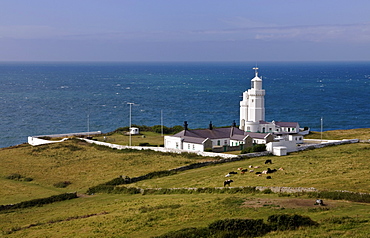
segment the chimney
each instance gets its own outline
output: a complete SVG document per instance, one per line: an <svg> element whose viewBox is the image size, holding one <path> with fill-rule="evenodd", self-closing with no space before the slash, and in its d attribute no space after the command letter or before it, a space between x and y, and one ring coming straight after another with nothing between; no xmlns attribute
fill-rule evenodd
<svg viewBox="0 0 370 238"><path fill-rule="evenodd" d="M213 128L212 121L210 121L209 128L209 130L212 130Z"/></svg>
<svg viewBox="0 0 370 238"><path fill-rule="evenodd" d="M236 127L236 123L235 120L233 120L232 127Z"/></svg>
<svg viewBox="0 0 370 238"><path fill-rule="evenodd" d="M187 121L184 121L184 130L188 130L188 125Z"/></svg>

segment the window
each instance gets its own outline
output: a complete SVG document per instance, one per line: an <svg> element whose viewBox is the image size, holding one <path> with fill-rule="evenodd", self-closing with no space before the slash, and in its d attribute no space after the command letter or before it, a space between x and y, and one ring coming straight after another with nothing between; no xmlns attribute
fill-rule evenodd
<svg viewBox="0 0 370 238"><path fill-rule="evenodd" d="M195 150L195 145L193 145L193 150Z"/></svg>
<svg viewBox="0 0 370 238"><path fill-rule="evenodd" d="M190 149L190 144L188 144L188 149Z"/></svg>
<svg viewBox="0 0 370 238"><path fill-rule="evenodd" d="M218 146L220 146L220 140L218 140L217 143Z"/></svg>
<svg viewBox="0 0 370 238"><path fill-rule="evenodd" d="M176 149L177 147L177 150L179 145L177 141L176 143Z"/></svg>
<svg viewBox="0 0 370 238"><path fill-rule="evenodd" d="M227 140L226 141L225 139L224 144L227 145Z"/></svg>

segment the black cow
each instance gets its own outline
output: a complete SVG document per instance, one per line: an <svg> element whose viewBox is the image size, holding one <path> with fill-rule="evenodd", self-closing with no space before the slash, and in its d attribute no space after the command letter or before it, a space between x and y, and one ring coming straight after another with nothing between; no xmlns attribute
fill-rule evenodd
<svg viewBox="0 0 370 238"><path fill-rule="evenodd" d="M267 176L266 179L271 179L271 176Z"/></svg>
<svg viewBox="0 0 370 238"><path fill-rule="evenodd" d="M267 174L273 173L277 171L276 169L271 170L269 167L267 170Z"/></svg>
<svg viewBox="0 0 370 238"><path fill-rule="evenodd" d="M269 159L265 161L265 164L272 164L272 160L270 159Z"/></svg>
<svg viewBox="0 0 370 238"><path fill-rule="evenodd" d="M237 174L237 172L233 171L231 172L228 173L230 174Z"/></svg>
<svg viewBox="0 0 370 238"><path fill-rule="evenodd" d="M224 187L227 185L231 186L230 185L230 183L234 181L230 179L229 180L225 180L224 183Z"/></svg>

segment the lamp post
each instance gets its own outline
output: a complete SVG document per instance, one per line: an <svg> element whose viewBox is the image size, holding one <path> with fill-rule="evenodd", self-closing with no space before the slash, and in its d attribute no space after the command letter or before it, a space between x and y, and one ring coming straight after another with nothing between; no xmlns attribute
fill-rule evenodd
<svg viewBox="0 0 370 238"><path fill-rule="evenodd" d="M90 124L90 120L89 116L91 115L87 114L87 131L88 133L90 129L90 125L88 124Z"/></svg>
<svg viewBox="0 0 370 238"><path fill-rule="evenodd" d="M161 135L163 138L163 110L161 110Z"/></svg>
<svg viewBox="0 0 370 238"><path fill-rule="evenodd" d="M323 117L321 117L321 142L322 144L322 140L323 126Z"/></svg>
<svg viewBox="0 0 370 238"><path fill-rule="evenodd" d="M131 146L131 116L132 106L134 103L127 102L129 103L127 103L129 106L130 110L129 125L129 146Z"/></svg>

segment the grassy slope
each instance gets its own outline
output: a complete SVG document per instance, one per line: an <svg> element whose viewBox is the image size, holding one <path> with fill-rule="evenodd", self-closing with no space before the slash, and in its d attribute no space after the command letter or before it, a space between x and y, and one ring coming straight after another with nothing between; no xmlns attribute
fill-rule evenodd
<svg viewBox="0 0 370 238"><path fill-rule="evenodd" d="M296 213L309 216L323 224L318 228L268 234L271 237L303 237L309 235L313 237L333 236L364 237L370 232L370 205L338 201L327 201L335 205L328 210L317 208L295 208L277 209L273 207L250 208L241 205L242 201L260 198L276 198L277 195L206 194L190 195L107 195L101 194L34 208L24 209L9 213L0 213L0 231L8 231L14 228L27 226L31 224L40 224L38 226L14 232L8 237L60 237L64 236L95 237L107 236L146 237L162 234L168 231L193 226L205 226L214 220L228 218L264 218L275 213ZM137 152L123 153L70 141L65 143L35 147L23 145L17 148L8 148L0 150L0 180L2 185L0 189L0 204L14 203L39 197L44 197L68 191L85 192L88 187L101 183L123 174L131 177L159 170L167 169L198 161L181 156L171 156L145 152ZM369 192L370 180L368 160L370 153L370 144L356 144L331 147L298 153L283 157L271 157L274 163L271 168L284 167L285 170L272 175L272 181L250 174L233 176L235 186L290 186L315 187L321 189L334 189ZM224 174L239 167L245 167L251 164L266 167L262 162L267 158L253 158L248 160L203 168L184 172L173 176L139 182L129 186L152 187L220 187L224 178ZM327 219L343 216L351 216L367 222L352 224L331 224ZM12 173L19 173L35 180L31 182L22 182L7 180L3 177ZM64 189L53 188L53 183L66 180L71 181L71 185ZM102 214L86 218L72 219L67 218L91 214ZM56 220L63 221L50 224L46 223Z"/></svg>
<svg viewBox="0 0 370 238"><path fill-rule="evenodd" d="M370 140L370 128L361 128L361 129L341 130L324 131L322 134L322 138L325 139L354 139L354 138L362 140ZM320 139L321 137L321 133L319 132L314 132L314 131L310 133L311 134L304 137L307 139Z"/></svg>
<svg viewBox="0 0 370 238"><path fill-rule="evenodd" d="M194 170L190 170L170 177L142 181L131 185L141 187L163 187L167 188L174 187L219 187L223 186L224 176L231 171L237 171L238 167L246 168L250 165L261 167L254 171L262 171L268 168L284 168L284 171L278 171L270 175L272 179L267 181L266 176L257 177L254 173L239 174L231 176L234 181L233 186L276 186L299 187L314 187L321 190L347 190L355 192L370 192L370 178L369 174L370 166L369 162L370 152L370 144L357 143L359 144L352 144L328 147L321 149L295 153L282 157L258 157L247 160L202 168ZM264 162L267 158L272 159L273 164L265 165Z"/></svg>
<svg viewBox="0 0 370 238"><path fill-rule="evenodd" d="M150 151L142 152L138 151L128 152L117 151L97 146L92 146L84 142L66 141L68 142L33 147L25 145L15 148L5 148L0 151L1 164L0 171L0 182L6 186L0 186L0 204L14 203L35 198L43 197L65 192L84 192L90 187L107 181L122 175L126 175L131 177L138 176L155 171L168 169L181 166L198 161L203 161L208 159L200 157L196 160L185 157L181 155L167 155ZM4 179L5 177L13 173L17 173L35 179L31 182L21 182ZM57 189L52 184L63 181L69 181L73 184L64 189Z"/></svg>

